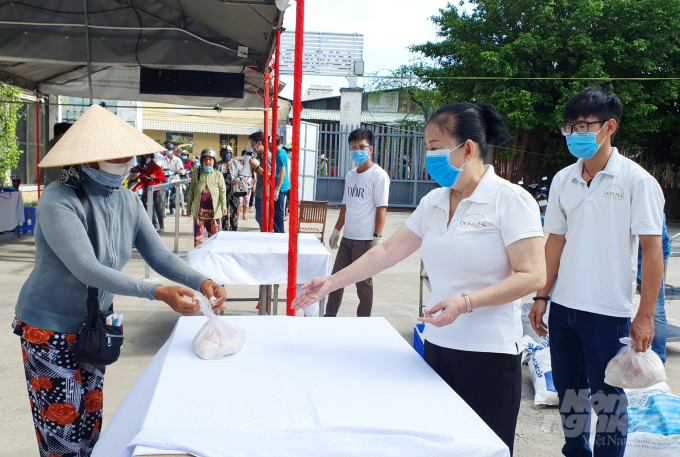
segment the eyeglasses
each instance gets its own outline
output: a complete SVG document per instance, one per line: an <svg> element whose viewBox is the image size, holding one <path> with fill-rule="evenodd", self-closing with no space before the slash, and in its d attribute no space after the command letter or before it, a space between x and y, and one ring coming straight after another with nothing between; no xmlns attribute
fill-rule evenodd
<svg viewBox="0 0 680 457"><path fill-rule="evenodd" d="M575 133L579 134L583 134L588 133L590 124L603 124L609 121L605 120L597 120L599 121L583 122L578 122L573 125L569 125L561 126L560 130L563 136L568 136L575 132Z"/></svg>
<svg viewBox="0 0 680 457"><path fill-rule="evenodd" d="M361 150L366 151L370 150L371 146L371 145L362 144L358 145L354 143L350 143L349 146L350 150Z"/></svg>

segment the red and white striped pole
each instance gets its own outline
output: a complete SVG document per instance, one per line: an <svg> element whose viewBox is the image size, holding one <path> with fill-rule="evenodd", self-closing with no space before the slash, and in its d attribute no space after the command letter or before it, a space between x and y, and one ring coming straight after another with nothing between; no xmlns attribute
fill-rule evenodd
<svg viewBox="0 0 680 457"><path fill-rule="evenodd" d="M295 40L294 83L293 110L292 143L292 160L290 173L291 187L289 196L290 200L289 244L288 263L287 315L296 315L291 305L297 294L297 265L298 243L298 185L299 156L300 140L300 126L302 106L301 101L301 92L303 72L303 43L304 21L304 0L297 0L297 8Z"/></svg>

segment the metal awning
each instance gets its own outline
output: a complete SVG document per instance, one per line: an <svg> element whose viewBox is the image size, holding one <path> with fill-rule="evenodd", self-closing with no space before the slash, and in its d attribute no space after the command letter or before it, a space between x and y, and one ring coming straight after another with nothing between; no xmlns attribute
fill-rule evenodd
<svg viewBox="0 0 680 457"><path fill-rule="evenodd" d="M263 129L262 125L258 127L252 126L238 126L215 124L187 123L185 122L174 122L145 120L142 122L143 130L153 130L182 133L199 133L218 134L241 135L249 135Z"/></svg>
<svg viewBox="0 0 680 457"><path fill-rule="evenodd" d="M89 98L88 62L91 68L94 97L100 99L151 101L207 106L262 107L263 73L269 66L274 46L275 29L282 24L283 14L276 6L276 0L87 0L87 28L83 2L67 2L56 0L25 0L21 2L5 2L0 5L0 81L32 91L78 97ZM142 67L154 69L199 70L232 73L245 73L244 99L139 94L139 72Z"/></svg>

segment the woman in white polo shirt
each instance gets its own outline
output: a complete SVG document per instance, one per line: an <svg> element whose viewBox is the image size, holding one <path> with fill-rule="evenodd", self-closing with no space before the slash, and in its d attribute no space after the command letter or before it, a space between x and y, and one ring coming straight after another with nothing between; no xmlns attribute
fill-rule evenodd
<svg viewBox="0 0 680 457"><path fill-rule="evenodd" d="M496 176L492 166L483 164L491 146L503 144L510 137L499 116L491 106L459 103L447 106L437 111L428 122L425 134L427 148L426 165L429 173L442 187L429 193L403 227L384 243L370 250L355 263L329 277L312 279L302 287L307 290L294 301L295 308L304 308L337 289L370 277L394 265L420 249L432 286L428 309L420 320L425 322L425 359L512 450L521 394L520 356L517 344L522 337L520 298L542 287L546 281L543 235L538 204L524 189Z"/></svg>

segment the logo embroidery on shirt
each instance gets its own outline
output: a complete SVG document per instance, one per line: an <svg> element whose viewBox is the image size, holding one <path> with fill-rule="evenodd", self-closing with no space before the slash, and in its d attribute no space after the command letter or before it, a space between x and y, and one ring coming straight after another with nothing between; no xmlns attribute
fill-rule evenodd
<svg viewBox="0 0 680 457"><path fill-rule="evenodd" d="M612 184L604 189L602 197L605 198L610 198L618 200L624 200L624 192L622 188L616 184Z"/></svg>
<svg viewBox="0 0 680 457"><path fill-rule="evenodd" d="M464 215L459 223L459 227L469 229L477 229L477 230L486 228L486 218L483 214L479 213L472 213Z"/></svg>
<svg viewBox="0 0 680 457"><path fill-rule="evenodd" d="M351 197L364 198L364 188L359 188L355 185L352 187L348 187L347 189L347 193L348 197Z"/></svg>

